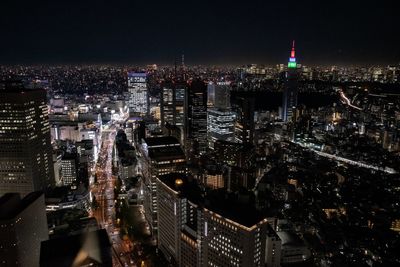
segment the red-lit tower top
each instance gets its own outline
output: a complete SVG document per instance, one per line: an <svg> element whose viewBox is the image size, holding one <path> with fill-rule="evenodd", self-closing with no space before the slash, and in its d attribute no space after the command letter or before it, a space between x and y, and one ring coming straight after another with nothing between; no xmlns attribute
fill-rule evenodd
<svg viewBox="0 0 400 267"><path fill-rule="evenodd" d="M292 46L291 55L289 59L288 66L288 68L297 68L297 65L295 55L295 41L293 40Z"/></svg>
<svg viewBox="0 0 400 267"><path fill-rule="evenodd" d="M291 54L291 58L295 58L295 40L293 40Z"/></svg>

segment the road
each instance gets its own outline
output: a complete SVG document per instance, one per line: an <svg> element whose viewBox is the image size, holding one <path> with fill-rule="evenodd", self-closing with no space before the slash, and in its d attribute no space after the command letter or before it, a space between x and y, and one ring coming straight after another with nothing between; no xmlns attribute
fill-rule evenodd
<svg viewBox="0 0 400 267"><path fill-rule="evenodd" d="M91 190L96 199L98 204L98 208L94 210L92 214L97 220L102 228L106 229L112 243L113 253L113 266L119 267L136 266L131 256L132 243L128 240L125 241L120 238L118 223L118 218L115 218L115 212L114 187L116 182L116 178L112 173L112 151L116 134L116 129L113 127L107 131L103 131L102 142L103 142L96 167L97 182L91 187Z"/></svg>
<svg viewBox="0 0 400 267"><path fill-rule="evenodd" d="M320 156L328 158L334 160L347 163L347 164L354 165L359 167L371 169L384 172L390 174L394 174L398 173L394 169L385 167L385 168L370 164L353 160L339 156L323 152L312 148L305 145L301 142L296 142L294 141L293 143L297 144L304 148L308 149L313 152L319 155Z"/></svg>

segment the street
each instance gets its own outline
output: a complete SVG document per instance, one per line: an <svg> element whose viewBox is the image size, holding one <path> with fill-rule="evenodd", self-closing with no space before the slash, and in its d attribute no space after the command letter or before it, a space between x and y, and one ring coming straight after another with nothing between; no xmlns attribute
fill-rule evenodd
<svg viewBox="0 0 400 267"><path fill-rule="evenodd" d="M128 266L136 266L131 256L131 248L133 247L130 240L122 240L120 235L118 223L119 218L115 218L115 211L114 188L116 181L116 177L112 173L112 152L116 133L116 129L112 128L111 130L103 131L102 145L96 167L96 171L97 181L91 188L92 193L95 197L97 201L98 207L94 210L92 214L97 220L102 228L106 229L112 243L113 261L113 266L123 267Z"/></svg>

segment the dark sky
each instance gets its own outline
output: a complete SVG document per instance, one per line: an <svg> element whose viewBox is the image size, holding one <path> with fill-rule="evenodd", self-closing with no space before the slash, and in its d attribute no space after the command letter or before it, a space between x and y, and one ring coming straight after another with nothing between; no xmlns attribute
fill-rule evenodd
<svg viewBox="0 0 400 267"><path fill-rule="evenodd" d="M69 63L173 63L174 57L179 55L184 51L187 64L207 63L214 64L258 63L273 64L286 62L289 54L291 39L296 39L298 54L298 61L307 65L320 64L326 65L339 64L383 64L400 62L400 21L395 1L347 0L328 1L321 0L317 1L251 0L243 1L229 0L188 0L184 1L164 0L96 0L0 0L0 63L12 64Z"/></svg>

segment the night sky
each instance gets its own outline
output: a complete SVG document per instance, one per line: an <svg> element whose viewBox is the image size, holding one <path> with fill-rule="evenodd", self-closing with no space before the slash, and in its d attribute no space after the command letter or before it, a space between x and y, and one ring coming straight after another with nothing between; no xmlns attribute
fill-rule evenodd
<svg viewBox="0 0 400 267"><path fill-rule="evenodd" d="M24 1L12 0L0 0L0 63L4 64L117 63L141 64L146 63L171 63L184 51L187 64L227 64L260 63L269 64L286 63L292 39L296 39L299 62L308 65L320 64L324 65L343 64L383 64L400 62L400 21L395 1L361 1L353 0L341 1L290 1L250 0L246 1L206 0L197 1L123 0L96 1L90 0L29 0Z"/></svg>

